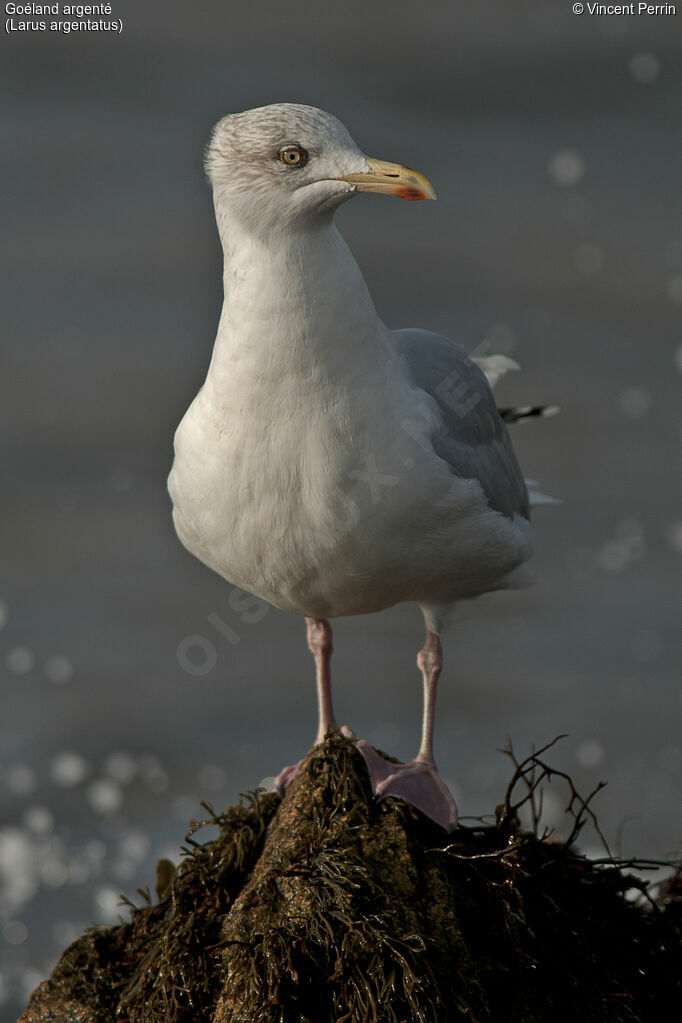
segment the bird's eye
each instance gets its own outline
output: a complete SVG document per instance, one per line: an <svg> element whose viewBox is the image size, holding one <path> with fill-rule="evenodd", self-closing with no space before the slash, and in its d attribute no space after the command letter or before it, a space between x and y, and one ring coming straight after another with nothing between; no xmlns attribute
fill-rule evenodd
<svg viewBox="0 0 682 1023"><path fill-rule="evenodd" d="M290 145L282 148L279 152L279 158L281 162L288 166L295 167L302 167L307 161L308 157L308 153L303 147L295 145Z"/></svg>

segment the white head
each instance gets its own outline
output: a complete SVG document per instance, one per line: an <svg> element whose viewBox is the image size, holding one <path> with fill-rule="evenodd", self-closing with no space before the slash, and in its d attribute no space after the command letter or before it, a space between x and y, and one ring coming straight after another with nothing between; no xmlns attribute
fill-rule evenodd
<svg viewBox="0 0 682 1023"><path fill-rule="evenodd" d="M281 103L229 115L215 126L206 154L206 170L213 189L218 218L237 219L246 230L259 231L330 219L338 205L359 191L379 191L410 199L435 198L434 188L420 175L403 167L366 158L341 122L331 115L311 106Z"/></svg>

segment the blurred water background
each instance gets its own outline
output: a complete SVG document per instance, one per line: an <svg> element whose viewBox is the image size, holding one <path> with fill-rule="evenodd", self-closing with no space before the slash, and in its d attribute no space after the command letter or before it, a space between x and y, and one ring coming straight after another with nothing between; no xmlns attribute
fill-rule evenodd
<svg viewBox="0 0 682 1023"><path fill-rule="evenodd" d="M682 153L682 16L575 17L570 1L416 5L400 0L337 4L119 3L111 16L123 18L123 33L16 33L2 37L2 488L0 799L0 1020L10 1023L65 944L90 924L116 921L119 894L153 882L158 856L178 857L184 830L204 798L222 807L307 751L314 733L313 673L301 622L272 609L252 622L230 587L186 554L174 535L165 488L173 431L206 372L221 303L221 257L201 157L212 124L225 113L282 100L313 103L337 114L366 153L419 168L440 193L438 203L408 204L367 196L344 207L338 218L389 326L423 326L457 338L469 349L505 352L523 365L500 385L501 402L557 402L561 416L515 429L514 440L525 472L564 503L535 513L537 587L461 606L447 642L436 735L436 756L465 816L490 812L501 799L511 765L497 750L511 737L519 753L568 732L550 756L585 792L607 779L596 806L605 835L622 855L665 857L679 854L682 831L682 682L680 672L682 273L681 163ZM338 715L359 734L405 760L417 749L421 695L414 659L423 639L419 610L403 605L379 615L337 621L334 672ZM562 831L563 790L551 788L546 795L547 822Z"/></svg>

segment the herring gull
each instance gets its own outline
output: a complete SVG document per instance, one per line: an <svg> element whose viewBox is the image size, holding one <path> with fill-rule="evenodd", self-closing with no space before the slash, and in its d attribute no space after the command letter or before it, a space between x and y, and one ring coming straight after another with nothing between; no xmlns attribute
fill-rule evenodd
<svg viewBox="0 0 682 1023"><path fill-rule="evenodd" d="M337 118L311 106L280 103L226 116L215 127L205 158L224 255L224 302L207 378L178 427L169 485L177 534L189 551L230 582L307 621L307 641L315 660L319 711L318 744L335 727L330 676L332 617L372 613L404 601L416 602L423 612L427 639L417 658L424 694L421 745L410 764L393 765L359 740L377 797L403 797L448 830L456 826L457 808L435 765L433 749L436 688L442 665L441 633L457 600L524 584L524 563L532 555L528 490L488 382L515 365L499 356L476 364L457 343L422 329L389 330L378 316L359 267L333 222L337 207L361 192L376 192L411 200L436 198L428 179L402 166L366 157ZM283 787L296 772L293 766L278 776Z"/></svg>

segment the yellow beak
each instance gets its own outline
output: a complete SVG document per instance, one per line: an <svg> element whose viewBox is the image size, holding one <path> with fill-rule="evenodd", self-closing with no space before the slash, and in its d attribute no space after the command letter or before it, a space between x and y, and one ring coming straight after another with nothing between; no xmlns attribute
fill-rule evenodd
<svg viewBox="0 0 682 1023"><path fill-rule="evenodd" d="M371 173L362 173L352 174L336 179L345 181L354 185L357 191L374 192L397 196L408 201L427 199L436 199L436 193L430 182L418 172L397 164L375 159L365 158L371 169Z"/></svg>

